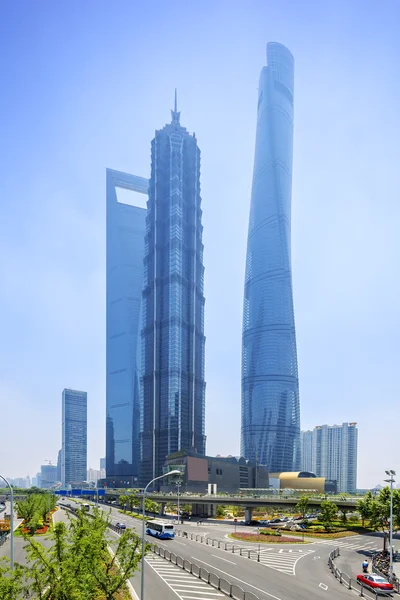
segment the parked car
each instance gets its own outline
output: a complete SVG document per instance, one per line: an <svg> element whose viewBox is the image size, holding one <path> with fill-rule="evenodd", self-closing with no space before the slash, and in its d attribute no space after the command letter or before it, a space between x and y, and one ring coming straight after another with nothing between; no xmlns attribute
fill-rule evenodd
<svg viewBox="0 0 400 600"><path fill-rule="evenodd" d="M279 518L273 518L275 519L271 519L270 522L271 524L280 523L281 521L281 519Z"/></svg>
<svg viewBox="0 0 400 600"><path fill-rule="evenodd" d="M393 585L386 580L382 577L374 574L358 574L357 577L357 582L362 585L376 592L389 592L393 590Z"/></svg>

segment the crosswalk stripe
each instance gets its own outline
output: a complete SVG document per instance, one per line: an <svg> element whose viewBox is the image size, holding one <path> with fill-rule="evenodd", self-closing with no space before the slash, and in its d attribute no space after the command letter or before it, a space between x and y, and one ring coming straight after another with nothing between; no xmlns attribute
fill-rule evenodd
<svg viewBox="0 0 400 600"><path fill-rule="evenodd" d="M218 600L225 597L225 595L216 590L203 581L194 577L180 568L168 562L164 559L154 555L145 559L147 564L155 571L166 584L176 595L181 600Z"/></svg>

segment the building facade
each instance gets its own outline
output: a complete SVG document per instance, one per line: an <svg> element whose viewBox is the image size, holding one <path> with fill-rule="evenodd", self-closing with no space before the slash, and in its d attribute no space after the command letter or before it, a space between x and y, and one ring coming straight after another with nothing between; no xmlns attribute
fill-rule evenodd
<svg viewBox="0 0 400 600"><path fill-rule="evenodd" d="M204 363L205 342L204 329L204 279L200 182L200 153L195 135L191 135L181 125L175 97L175 108L172 112L172 121L156 133L151 149L152 160L146 221L143 298L142 366L141 477L143 484L161 474L166 456L180 449L192 450L200 454L205 454L205 386Z"/></svg>
<svg viewBox="0 0 400 600"><path fill-rule="evenodd" d="M313 471L313 431L301 431L300 436L300 443L301 465L301 471Z"/></svg>
<svg viewBox="0 0 400 600"><path fill-rule="evenodd" d="M332 426L324 425L315 427L313 431L313 469L317 476L319 476L337 480L338 492L344 492L355 493L357 488L357 456L358 436L357 423L351 422Z"/></svg>
<svg viewBox="0 0 400 600"><path fill-rule="evenodd" d="M342 492L355 493L357 489L357 456L358 434L357 426L355 422L332 426L324 425L315 427L312 431L301 432L303 459L303 468L312 471L319 477L324 477L328 480L337 480L337 491Z"/></svg>
<svg viewBox="0 0 400 600"><path fill-rule="evenodd" d="M256 142L247 249L243 316L242 369L241 455L248 459L266 465L271 472L292 471L300 467L300 416L297 356L292 289L291 254L291 215L293 128L294 60L288 49L278 43L268 43L267 48L267 66L262 69L259 85Z"/></svg>
<svg viewBox="0 0 400 600"><path fill-rule="evenodd" d="M179 478L181 490L196 493L207 493L211 484L215 490L211 493L225 492L230 493L238 493L242 490L251 489L256 494L258 489L263 493L269 489L269 475L265 467L250 462L242 457L223 457L219 456L213 457L200 455L193 452L179 451L168 456L164 464L164 473L174 470L180 470L182 474ZM176 491L176 476L164 479L161 486L164 491Z"/></svg>
<svg viewBox="0 0 400 600"><path fill-rule="evenodd" d="M40 487L47 489L53 486L57 483L57 465L46 464L41 466L40 481Z"/></svg>
<svg viewBox="0 0 400 600"><path fill-rule="evenodd" d="M87 472L87 392L68 389L64 389L62 395L62 445L61 468L61 478L63 486L67 486L78 481L85 481ZM56 472L58 467L54 467Z"/></svg>
<svg viewBox="0 0 400 600"><path fill-rule="evenodd" d="M134 487L138 477L140 452L139 444L140 414L140 330L143 276L144 242L146 209L118 201L117 191L119 188L147 195L148 189L148 179L113 170L107 168L106 173L106 476L110 484L119 487Z"/></svg>

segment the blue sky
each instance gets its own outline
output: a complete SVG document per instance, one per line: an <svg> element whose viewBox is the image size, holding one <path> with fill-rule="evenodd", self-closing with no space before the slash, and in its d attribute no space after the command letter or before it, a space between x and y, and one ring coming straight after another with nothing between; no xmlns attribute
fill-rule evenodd
<svg viewBox="0 0 400 600"><path fill-rule="evenodd" d="M149 176L150 143L155 131L169 120L175 86L178 90L182 124L196 133L202 153L202 185L206 280L207 453L239 453L241 325L245 255L254 150L258 77L265 60L267 41L283 42L295 56L295 129L292 229L292 254L299 368L302 428L355 420L359 425L359 487L380 483L385 468L399 468L395 428L398 419L400 335L398 263L399 187L399 4L397 0L302 0L295 0L135 1L4 1L1 5L0 29L2 94L0 100L0 172L1 178L0 259L1 292L0 391L3 428L0 472L13 476L34 475L46 458L55 461L61 441L61 391L65 387L87 390L89 410L89 466L96 468L104 450L105 420L105 167Z"/></svg>

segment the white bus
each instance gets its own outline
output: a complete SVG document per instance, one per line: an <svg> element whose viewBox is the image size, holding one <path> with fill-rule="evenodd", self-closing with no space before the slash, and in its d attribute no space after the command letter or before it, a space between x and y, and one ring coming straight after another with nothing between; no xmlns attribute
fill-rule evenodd
<svg viewBox="0 0 400 600"><path fill-rule="evenodd" d="M166 524L158 521L147 521L146 524L146 534L154 536L161 539L174 539L174 525L170 524Z"/></svg>

